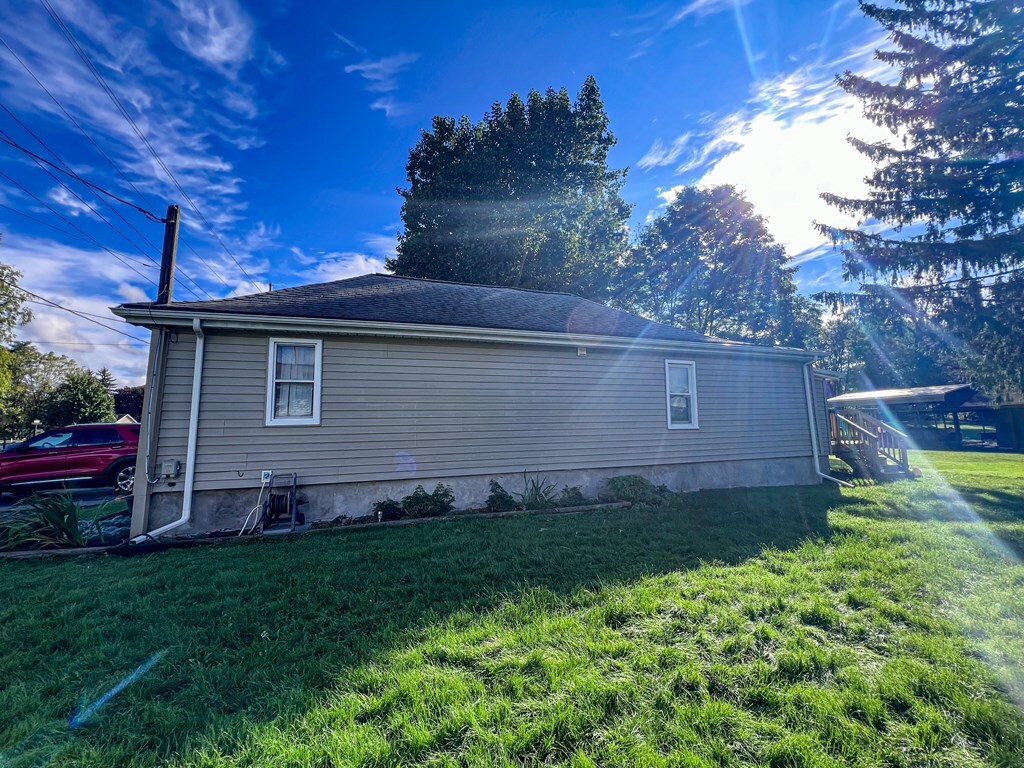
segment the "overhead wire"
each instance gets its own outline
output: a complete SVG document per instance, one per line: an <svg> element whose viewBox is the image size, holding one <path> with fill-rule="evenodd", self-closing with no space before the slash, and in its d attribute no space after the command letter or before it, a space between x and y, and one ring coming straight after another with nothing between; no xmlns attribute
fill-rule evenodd
<svg viewBox="0 0 1024 768"><path fill-rule="evenodd" d="M75 172L63 161L64 168L42 157L16 142L7 135L0 138L4 142L35 160L41 162L63 174L68 176L97 192L132 208L141 213L154 223L166 223L166 219L160 217L156 214L123 198L84 178ZM57 156L49 147L1 102L0 107L51 153Z"/></svg>
<svg viewBox="0 0 1024 768"><path fill-rule="evenodd" d="M90 242L86 238L57 226L51 223L7 205L0 203L0 208L4 209L44 226L51 228L68 236L86 242Z"/></svg>
<svg viewBox="0 0 1024 768"><path fill-rule="evenodd" d="M43 340L33 339L15 339L15 343L39 344L65 346L100 346L121 347L127 344L134 346L128 342L103 342L69 341ZM146 346L149 344L142 340L138 340L138 346Z"/></svg>
<svg viewBox="0 0 1024 768"><path fill-rule="evenodd" d="M25 294L42 303L80 317L80 318L137 342L145 342L145 340L134 336L115 327L109 326L90 317L88 313L84 313L62 305L57 302L28 290L0 276L0 283L4 284L15 290Z"/></svg>
<svg viewBox="0 0 1024 768"><path fill-rule="evenodd" d="M74 34L48 0L39 0L55 25L85 64L99 85L103 89L143 144L154 158L192 210L203 223L208 231L216 240L245 277L260 293L263 289L244 268L198 206L184 189L174 174L160 156L149 140L112 89L109 84L93 63L84 49L78 41ZM221 278L222 282L228 283Z"/></svg>
<svg viewBox="0 0 1024 768"><path fill-rule="evenodd" d="M107 252L142 278L155 285L153 280L128 263L129 260L147 267L153 266L147 263L138 261L117 253L101 243L68 219L62 214L30 191L19 182L0 169L0 177L4 178L17 187L23 192L81 234L91 243Z"/></svg>
<svg viewBox="0 0 1024 768"><path fill-rule="evenodd" d="M158 207L148 195L136 185L120 167L103 149L99 144L46 86L29 66L6 41L0 34L0 42L57 107L82 135L118 174L131 189L135 191L147 204L154 208ZM214 297L186 272L180 264L176 264L176 271L202 292L209 298ZM186 241L185 245L223 282L227 284L205 259Z"/></svg>
<svg viewBox="0 0 1024 768"><path fill-rule="evenodd" d="M34 155L30 157L36 165L73 196L95 216L101 221L106 224L150 262L147 266L159 268L159 264L146 254L143 248L126 235L113 224L105 218L86 200L62 180L50 171ZM12 144L9 134L0 129L0 141ZM124 217L104 200L114 213L131 226ZM139 234L145 239L144 235L136 229ZM1 103L0 108L4 108Z"/></svg>
<svg viewBox="0 0 1024 768"><path fill-rule="evenodd" d="M68 170L63 170L53 163L23 147L14 140L0 128L0 140L28 155L37 165L44 163L74 178L90 188L99 190L103 189L83 178L72 170L66 161L40 137L1 102L0 107L31 136ZM94 208L49 171L41 165L39 167L84 204L102 221L109 226L151 262L155 268L159 268L159 263L146 253L141 247L99 214ZM158 256L162 256L161 251L147 236L136 227L105 199L100 197L101 202L147 243ZM154 218L151 213L117 196L103 190L105 194L145 214L153 221L164 222L163 219ZM197 288L204 291L189 275L179 268L177 271ZM184 286L197 299L201 299L200 295L188 286Z"/></svg>

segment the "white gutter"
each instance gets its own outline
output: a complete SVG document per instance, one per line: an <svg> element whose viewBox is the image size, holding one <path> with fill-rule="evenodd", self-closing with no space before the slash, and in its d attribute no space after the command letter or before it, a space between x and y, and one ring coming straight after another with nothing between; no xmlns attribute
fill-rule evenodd
<svg viewBox="0 0 1024 768"><path fill-rule="evenodd" d="M818 357L814 351L779 347L766 347L723 340L697 341L683 341L532 331L425 324L314 318L259 316L214 312L198 312L183 310L157 310L116 307L110 311L133 324L144 326L165 325L189 326L196 319L202 320L206 328L231 329L250 331L284 330L302 333L387 336L437 339L455 341L481 341L499 343L523 343L562 346L584 346L647 350L725 352L809 360Z"/></svg>
<svg viewBox="0 0 1024 768"><path fill-rule="evenodd" d="M192 328L196 337L196 341L187 444L186 463L183 492L182 513L180 518L133 540L137 543L148 538L154 539L189 522L191 518L196 458L198 426L205 343L205 336L199 318L193 318Z"/></svg>
<svg viewBox="0 0 1024 768"><path fill-rule="evenodd" d="M813 363L809 362L803 367L806 402L812 449L812 459L815 473L819 478L831 481L848 488L854 488L852 484L826 474L822 472L819 463L819 447L810 370Z"/></svg>

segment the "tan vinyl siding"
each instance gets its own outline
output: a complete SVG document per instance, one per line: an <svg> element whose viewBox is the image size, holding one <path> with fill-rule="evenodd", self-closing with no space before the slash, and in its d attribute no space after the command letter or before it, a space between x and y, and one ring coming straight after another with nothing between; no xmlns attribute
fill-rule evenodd
<svg viewBox="0 0 1024 768"><path fill-rule="evenodd" d="M396 479L415 476L431 477L767 458L811 456L800 362L729 354L630 353L592 348L582 358L574 348L422 341L340 336L323 336L322 418L319 426L265 426L268 337L207 333L196 470L196 490L253 487L262 469L299 472L304 484ZM169 374L158 457L184 460L194 340L183 332L170 351ZM667 430L664 359L696 361L699 430Z"/></svg>

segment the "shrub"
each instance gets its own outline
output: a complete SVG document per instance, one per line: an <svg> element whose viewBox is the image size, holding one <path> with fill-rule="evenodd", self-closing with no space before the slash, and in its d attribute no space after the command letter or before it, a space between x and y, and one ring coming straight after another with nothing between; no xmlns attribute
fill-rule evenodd
<svg viewBox="0 0 1024 768"><path fill-rule="evenodd" d="M401 504L402 512L407 516L413 518L431 517L444 515L453 511L455 498L454 493L451 487L438 483L432 493L427 493L422 485L417 485L412 494L403 498Z"/></svg>
<svg viewBox="0 0 1024 768"><path fill-rule="evenodd" d="M583 494L579 486L569 487L567 486L562 489L558 502L559 506L568 507L582 506L588 503L588 499Z"/></svg>
<svg viewBox="0 0 1024 768"><path fill-rule="evenodd" d="M558 497L555 485L538 475L528 479L524 472L524 491L519 495L520 503L523 509L530 510L541 510L556 507Z"/></svg>
<svg viewBox="0 0 1024 768"><path fill-rule="evenodd" d="M6 514L0 526L0 550L82 547L94 543L108 543L103 526L94 519L81 520L81 508L69 492L43 495L37 493ZM117 503L106 502L91 509L92 516L105 517L122 506Z"/></svg>
<svg viewBox="0 0 1024 768"><path fill-rule="evenodd" d="M379 522L390 521L399 519L403 516L403 512L401 503L389 497L385 497L384 499L375 503L372 509Z"/></svg>
<svg viewBox="0 0 1024 768"><path fill-rule="evenodd" d="M493 512L503 512L513 510L520 507L513 495L507 491L496 481L492 479L489 484L490 493L486 501L486 510Z"/></svg>
<svg viewBox="0 0 1024 768"><path fill-rule="evenodd" d="M665 501L668 490L665 486L656 487L648 480L638 475L628 475L610 478L605 482L610 493L615 500L641 504L659 504Z"/></svg>

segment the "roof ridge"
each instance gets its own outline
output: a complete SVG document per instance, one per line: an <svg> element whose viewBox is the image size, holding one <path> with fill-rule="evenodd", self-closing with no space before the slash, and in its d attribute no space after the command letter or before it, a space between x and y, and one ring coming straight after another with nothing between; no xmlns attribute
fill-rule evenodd
<svg viewBox="0 0 1024 768"><path fill-rule="evenodd" d="M551 295L567 296L578 299L585 298L572 293L561 291L549 291L537 289L479 283L463 282L451 280L444 280L433 278L427 278L381 273L372 273L364 276L371 276L441 284L445 284L466 287L476 287Z"/></svg>

